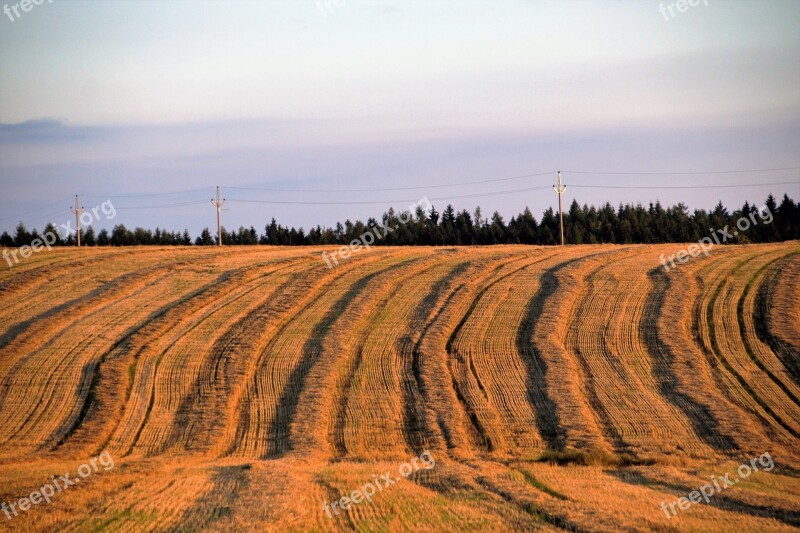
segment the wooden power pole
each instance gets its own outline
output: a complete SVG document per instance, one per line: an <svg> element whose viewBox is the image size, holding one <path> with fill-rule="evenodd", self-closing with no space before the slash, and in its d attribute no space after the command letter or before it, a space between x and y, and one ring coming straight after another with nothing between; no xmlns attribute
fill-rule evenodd
<svg viewBox="0 0 800 533"><path fill-rule="evenodd" d="M225 200L220 198L220 189L218 185L216 188L216 200L212 198L211 203L216 207L217 213L218 241L218 246L222 246L221 221L221 209L224 204Z"/></svg>
<svg viewBox="0 0 800 533"><path fill-rule="evenodd" d="M558 186L553 186L553 190L558 194L559 200L560 231L561 243L562 247L565 244L564 239L563 208L562 201L562 195L566 189L566 185L562 185L561 174L558 170Z"/></svg>
<svg viewBox="0 0 800 533"><path fill-rule="evenodd" d="M69 209L75 214L76 218L77 247L81 247L81 227L80 218L83 212L83 209L80 205L79 198L77 194L75 197L75 206Z"/></svg>

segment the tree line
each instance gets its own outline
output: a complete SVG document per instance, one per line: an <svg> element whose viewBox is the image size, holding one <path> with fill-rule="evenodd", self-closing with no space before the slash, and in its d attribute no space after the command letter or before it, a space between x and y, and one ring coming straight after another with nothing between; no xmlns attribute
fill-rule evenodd
<svg viewBox="0 0 800 533"><path fill-rule="evenodd" d="M317 226L308 230L282 226L273 218L261 234L253 227L222 231L223 245L346 245L370 232L379 236L374 245L476 245L511 244L551 245L560 243L559 214L549 207L538 222L528 208L507 222L496 210L490 218L485 218L479 206L472 214L466 210L456 211L451 204L440 213L433 205L427 212L420 206L415 213L387 211L379 219L369 218L366 222L346 220L332 228ZM800 239L800 205L784 194L780 205L771 194L762 206L746 203L739 209L730 212L720 201L712 211L697 209L692 212L682 203L665 209L659 202L644 205L621 204L615 209L609 202L598 208L579 204L574 200L564 215L565 240L569 244L647 244L696 241L728 226L732 233L740 219L750 219L746 231L739 231L731 243L758 243ZM206 227L193 242L188 231L172 232L157 228L153 231L138 227L132 230L119 223L110 231L103 229L96 234L91 225L82 232L81 243L88 246L185 245L216 245L218 239ZM41 234L34 229L30 233L20 221L13 236L4 231L0 237L0 245L7 247L28 245ZM62 238L53 224L47 224L42 233L55 233L58 237L55 246L75 244L75 234Z"/></svg>

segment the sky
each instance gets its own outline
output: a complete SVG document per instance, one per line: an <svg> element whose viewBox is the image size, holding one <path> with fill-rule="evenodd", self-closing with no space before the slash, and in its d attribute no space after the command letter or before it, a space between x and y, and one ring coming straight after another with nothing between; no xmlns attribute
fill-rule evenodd
<svg viewBox="0 0 800 533"><path fill-rule="evenodd" d="M600 1L409 1L304 0L266 1L44 0L23 12L17 0L0 0L0 68L0 230L12 231L20 219L30 228L67 222L76 193L88 210L110 200L117 207L115 219L93 221L95 229L116 225L189 229L192 236L217 223L210 199L219 185L226 200L223 223L227 228L252 225L261 231L273 216L282 224L306 228L379 215L391 206L399 210L427 196L440 212L446 205L512 217L528 206L537 218L558 200L551 188L560 169L566 186L565 204L678 203L707 210L721 200L730 208L761 201L769 194L800 197L800 1L695 0L680 11L674 0Z"/></svg>

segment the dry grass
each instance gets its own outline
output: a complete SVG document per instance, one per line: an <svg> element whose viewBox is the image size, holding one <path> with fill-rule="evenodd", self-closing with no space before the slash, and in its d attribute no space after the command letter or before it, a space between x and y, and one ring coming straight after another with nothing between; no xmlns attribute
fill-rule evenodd
<svg viewBox="0 0 800 533"><path fill-rule="evenodd" d="M0 503L19 500L62 472L70 472L107 448L117 465L9 521L0 513L0 528L19 530L332 530L386 531L611 530L783 530L800 524L800 244L721 247L666 274L658 258L676 246L620 246L373 249L328 270L316 248L143 249L60 250L40 254L0 276L0 410ZM426 450L431 450L437 467L416 473L330 521L322 509L323 502L337 499ZM668 520L660 508L766 451L778 465Z"/></svg>

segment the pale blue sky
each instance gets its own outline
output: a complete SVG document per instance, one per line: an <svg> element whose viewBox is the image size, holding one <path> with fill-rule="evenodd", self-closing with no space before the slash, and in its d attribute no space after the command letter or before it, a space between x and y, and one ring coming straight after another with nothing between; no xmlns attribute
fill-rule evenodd
<svg viewBox="0 0 800 533"><path fill-rule="evenodd" d="M381 2L295 0L282 2L101 1L46 0L15 20L0 19L0 229L11 229L19 217L40 228L38 217L63 222L59 206L16 217L79 192L88 207L110 196L166 192L222 185L225 196L252 199L331 201L402 200L427 196L444 198L550 184L551 176L486 185L428 189L429 185L514 176L558 169L614 172L752 169L800 167L800 2L707 0L666 21L658 6L672 1L602 2L455 1ZM719 198L732 206L785 192L800 200L800 170L743 175L665 176L599 176L564 173L567 183L625 185L761 183L795 181L790 185L740 189L688 190L568 189L567 197L581 203L683 201L693 207L711 207ZM379 214L390 205L332 206L258 205L231 202L225 226L254 225L260 229L273 216L283 223L305 226ZM121 211L114 223L198 230L214 223L211 205ZM556 197L547 190L453 201L456 208L498 210L508 218L528 205L537 217ZM414 191L354 194L274 193L229 190L233 186L327 189L420 186ZM209 198L209 190L171 196L115 199L117 206L159 205Z"/></svg>

